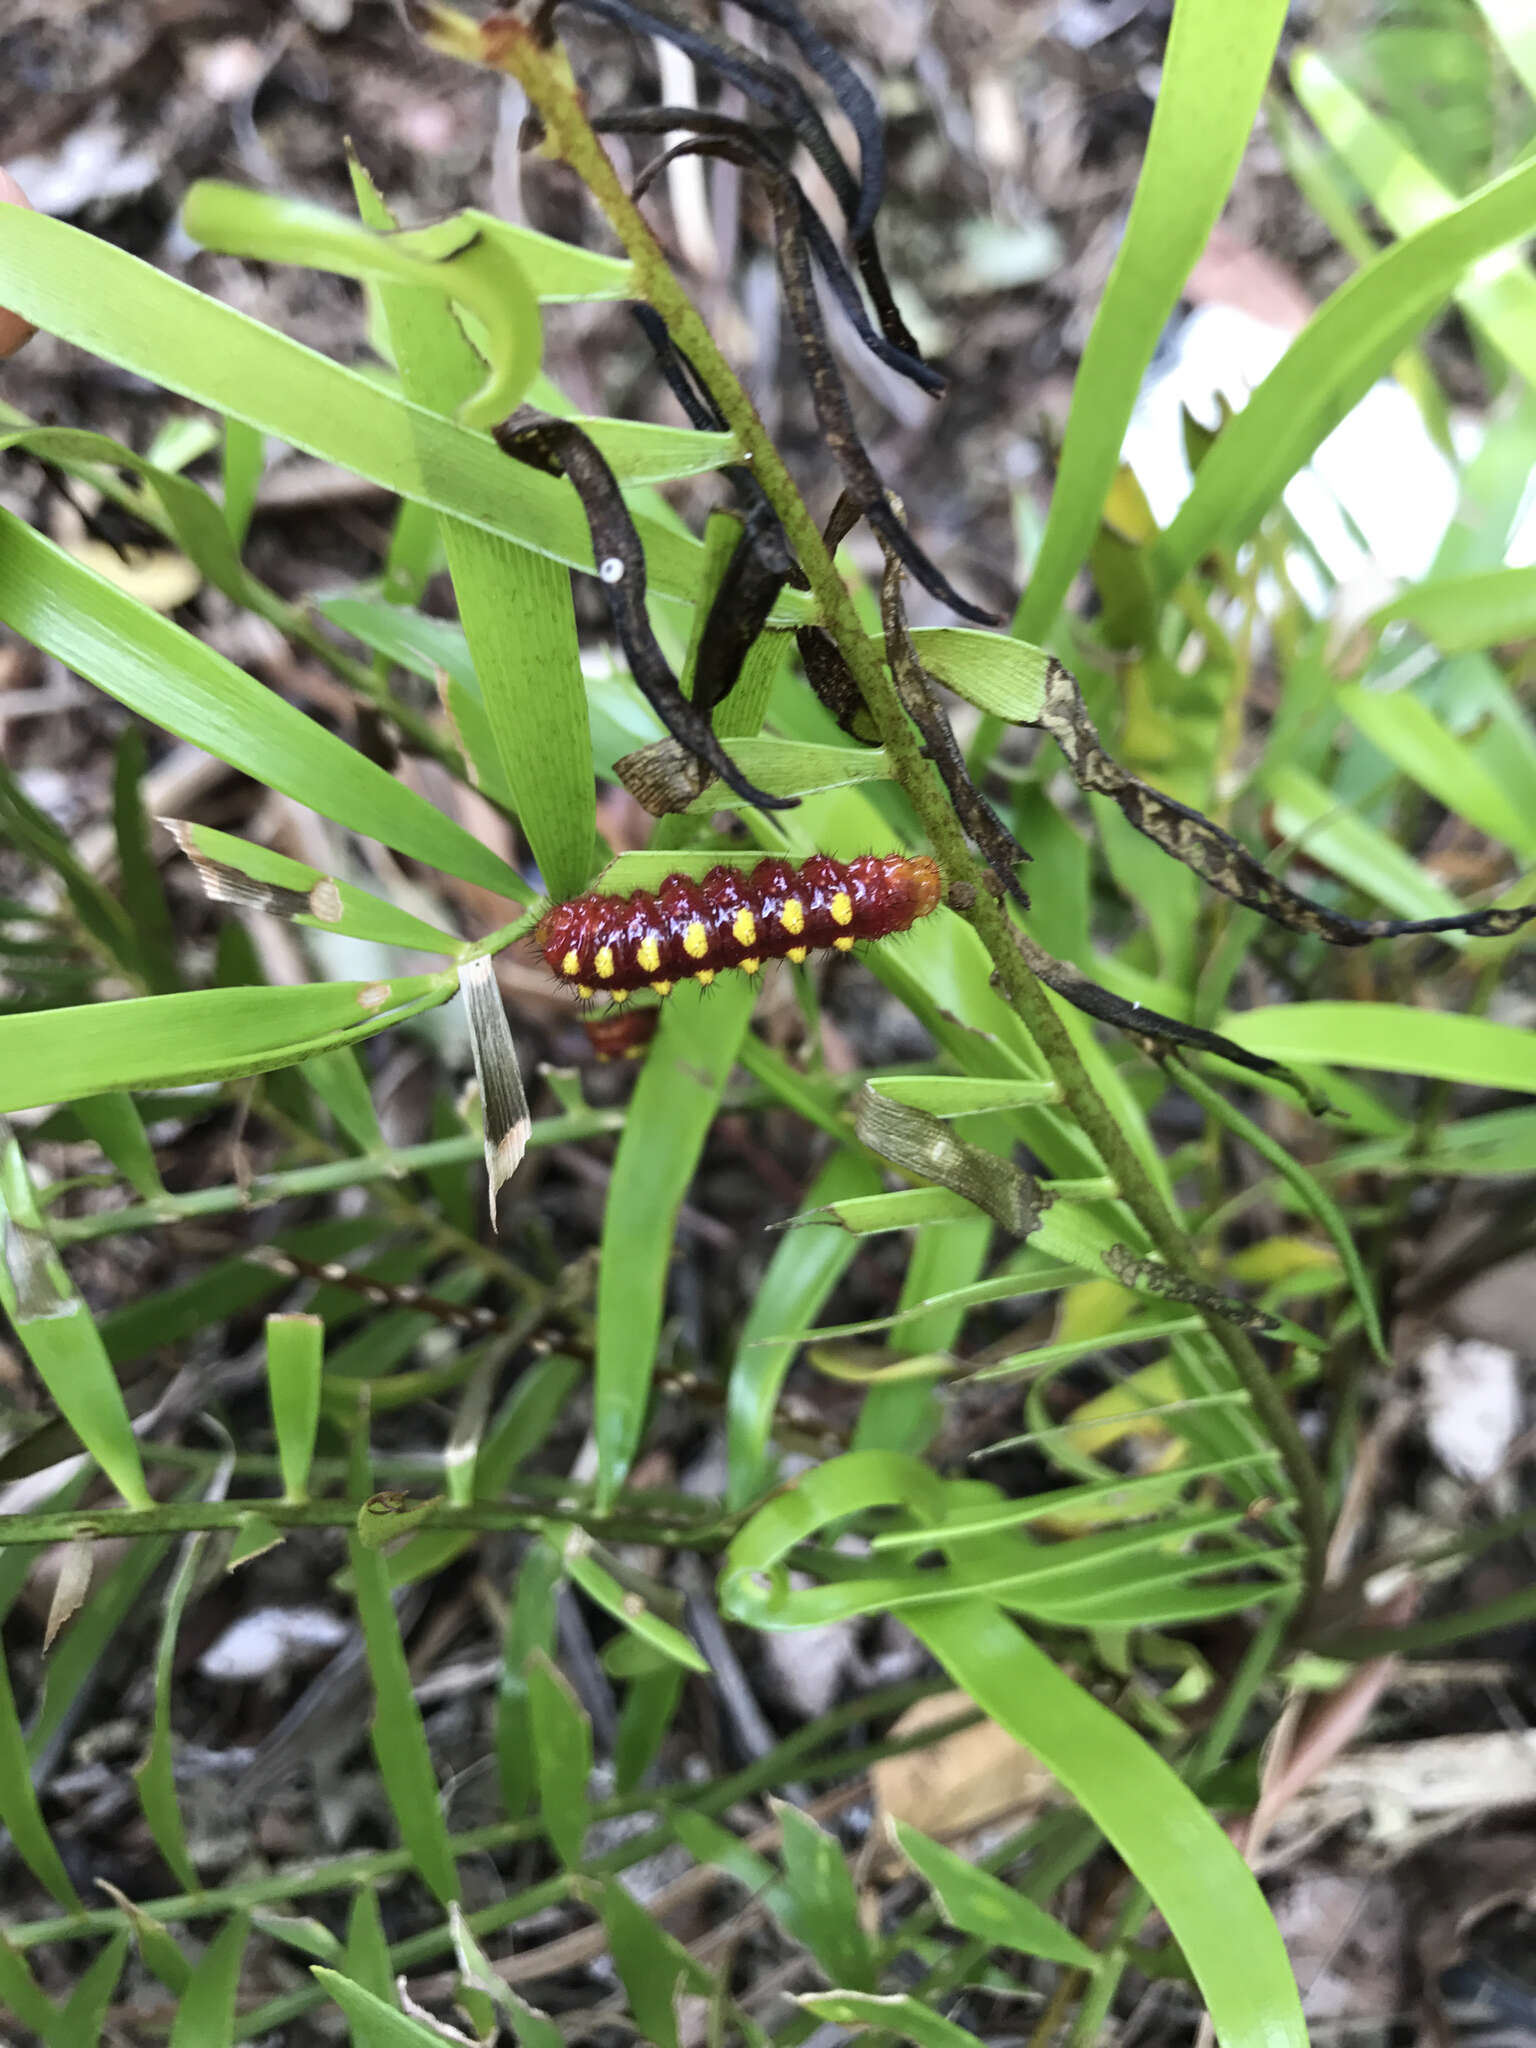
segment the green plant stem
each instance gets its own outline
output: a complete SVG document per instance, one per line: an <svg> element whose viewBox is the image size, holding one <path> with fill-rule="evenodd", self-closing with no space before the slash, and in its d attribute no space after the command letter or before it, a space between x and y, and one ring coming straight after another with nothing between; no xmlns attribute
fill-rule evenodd
<svg viewBox="0 0 1536 2048"><path fill-rule="evenodd" d="M1092 1084L1044 988L1022 959L1006 912L984 877L876 646L867 639L848 590L775 444L630 196L588 120L559 45L541 45L531 28L500 17L491 61L513 73L544 123L550 149L572 169L591 193L633 262L640 288L676 342L692 359L779 518L808 578L822 618L858 683L898 780L908 795L949 882L952 905L972 924L992 958L1000 986L1030 1030L1061 1090L1064 1104L1097 1151L1126 1203L1167 1265L1191 1279L1197 1272L1189 1242ZM1210 1333L1281 1455L1294 1489L1306 1551L1306 1579L1314 1592L1322 1583L1329 1520L1325 1488L1293 1418L1251 1341L1215 1315L1205 1316Z"/></svg>
<svg viewBox="0 0 1536 2048"><path fill-rule="evenodd" d="M808 1783L858 1772L884 1758L928 1747L976 1724L980 1714L971 1708L909 1734L847 1750L836 1739L851 1726L900 1714L907 1706L947 1690L947 1680L932 1677L885 1686L838 1707L779 1744L744 1769L704 1786L648 1786L592 1806L593 1821L677 1807L714 1813L794 1778ZM144 1901L135 1910L163 1925L246 1911L409 1874L413 1867L410 1851L397 1849L361 1853L304 1865L276 1875ZM129 1928L128 1916L117 1908L103 1908L8 1926L6 1937L19 1950ZM496 1823L449 1836L455 1858L478 1856L538 1838L543 1830L536 1818ZM568 1879L564 1876L518 1892L471 1920L477 1933L531 1916L564 1896ZM612 1874L670 1845L671 1836L664 1821L587 1866L590 1875ZM452 1946L448 1928L440 1926L399 1945L391 1959L404 1967ZM262 2032L292 2014L266 2020Z"/></svg>
<svg viewBox="0 0 1536 2048"><path fill-rule="evenodd" d="M382 1154L351 1157L256 1176L244 1186L232 1183L191 1191L159 1201L47 1223L48 1234L60 1249L75 1243L212 1216L268 1207L280 1201L393 1178L401 1174L480 1160L485 1150L479 1133L465 1133ZM623 1111L595 1110L536 1121L528 1143L532 1147L574 1143L597 1135L615 1134L623 1127Z"/></svg>
<svg viewBox="0 0 1536 2048"><path fill-rule="evenodd" d="M82 1508L0 1516L0 1547L45 1545L80 1540L156 1537L196 1531L235 1531L256 1516L283 1530L356 1528L357 1505L333 1500L296 1502L260 1497L226 1501L173 1500L145 1508ZM585 1514L566 1501L553 1506L537 1502L479 1501L459 1505L440 1499L411 1520L411 1530L443 1530L461 1533L524 1531L541 1533L577 1522L593 1536L709 1551L725 1547L742 1516L737 1513L699 1522L623 1514Z"/></svg>

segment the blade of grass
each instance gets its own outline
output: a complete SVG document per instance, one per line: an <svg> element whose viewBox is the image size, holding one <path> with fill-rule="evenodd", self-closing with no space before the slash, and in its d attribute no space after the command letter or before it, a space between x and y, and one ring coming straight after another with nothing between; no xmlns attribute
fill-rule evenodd
<svg viewBox="0 0 1536 2048"><path fill-rule="evenodd" d="M1307 2035L1296 1987L1280 1935L1252 1873L1215 1819L1158 1753L1087 1692L1075 1685L1016 1624L982 1600L959 1600L946 1606L913 1610L909 1625L970 1697L1045 1764L1099 1826L1149 1892L1179 1944L1205 2001L1222 2048L1305 2048Z"/></svg>
<svg viewBox="0 0 1536 2048"><path fill-rule="evenodd" d="M1115 475L1126 428L1152 352L1227 197L1258 111L1286 12L1285 0L1254 0L1235 8L1226 0L1176 0L1143 167L1116 259L1077 374L1050 513L1032 578L1011 629L1022 641L1044 640L1097 532L1100 512Z"/></svg>
<svg viewBox="0 0 1536 2048"><path fill-rule="evenodd" d="M611 1506L636 1454L649 1403L678 1210L699 1160L754 1005L755 986L747 976L732 976L707 992L690 983L664 1005L656 1039L640 1073L614 1163L605 1214L598 1287L594 1425L599 1455L598 1504Z"/></svg>
<svg viewBox="0 0 1536 2048"><path fill-rule="evenodd" d="M1156 591L1164 597L1213 546L1239 547L1275 503L1284 486L1450 296L1463 274L1481 258L1528 235L1536 212L1536 163L1525 163L1492 181L1449 213L1386 250L1331 295L1232 421L1227 422L1200 464L1191 493L1151 554Z"/></svg>
<svg viewBox="0 0 1536 2048"><path fill-rule="evenodd" d="M1536 1092L1536 1035L1514 1026L1475 1016L1446 1013L1390 1003L1325 1002L1269 1005L1223 1018L1221 1029L1249 1048L1292 1065L1340 1064L1520 1092Z"/></svg>
<svg viewBox="0 0 1536 2048"><path fill-rule="evenodd" d="M8 513L0 513L0 619L136 712L322 814L414 857L523 903L531 893L512 869L432 805L210 648L86 568Z"/></svg>
<svg viewBox="0 0 1536 2048"><path fill-rule="evenodd" d="M569 575L564 566L462 520L443 518L443 539L460 618L491 727L502 774L548 890L558 900L577 893L589 875L596 828L590 737ZM406 397L445 416L467 401L481 380L482 367L445 299L408 285L380 283L379 294ZM355 159L352 184L365 223L392 228L394 219Z"/></svg>
<svg viewBox="0 0 1536 2048"><path fill-rule="evenodd" d="M217 989L0 1018L0 1055L6 1076L0 1083L0 1110L20 1109L60 1102L106 1089L178 1085L289 1066L326 1047L367 1037L450 997L457 979L450 973L400 978L395 981Z"/></svg>

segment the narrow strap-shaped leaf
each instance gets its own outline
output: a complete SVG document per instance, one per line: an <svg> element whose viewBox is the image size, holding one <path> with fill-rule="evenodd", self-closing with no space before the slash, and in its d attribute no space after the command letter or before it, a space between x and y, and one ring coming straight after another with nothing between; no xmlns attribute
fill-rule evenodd
<svg viewBox="0 0 1536 2048"><path fill-rule="evenodd" d="M461 620L495 742L500 768L546 885L557 899L576 891L588 876L595 833L595 799L585 693L567 568L464 521L444 518L443 538ZM474 391L481 368L446 300L405 284L384 282L378 288L404 390L413 401L447 416ZM376 227L394 225L387 208L359 165L353 164L353 185L364 220Z"/></svg>
<svg viewBox="0 0 1536 2048"><path fill-rule="evenodd" d="M627 1474L639 1444L650 1397L678 1210L695 1170L751 1014L755 986L745 977L728 977L713 989L681 988L664 1006L657 1036L640 1073L614 1163L605 1214L599 1282L594 1426L600 1459L599 1497L610 1503Z"/></svg>
<svg viewBox="0 0 1536 2048"><path fill-rule="evenodd" d="M433 1767L390 1592L385 1559L353 1533L347 1539L354 1587L374 1695L371 1733L375 1755L398 1830L420 1875L444 1905L459 1895L458 1878Z"/></svg>
<svg viewBox="0 0 1536 2048"><path fill-rule="evenodd" d="M1281 1938L1254 1876L1216 1820L1155 1750L1089 1693L1073 1683L1019 1627L984 1600L962 1599L946 1605L912 1610L909 1624L954 1679L986 1713L1042 1760L1097 1824L1147 1890L1182 1948L1223 2048L1305 2048L1307 2037L1296 1986Z"/></svg>
<svg viewBox="0 0 1536 2048"><path fill-rule="evenodd" d="M130 1505L145 1508L152 1504L126 1404L94 1318L46 1235L21 1149L4 1118L0 1118L0 1217L5 1235L0 1263L0 1301L41 1380L76 1436Z"/></svg>
<svg viewBox="0 0 1536 2048"><path fill-rule="evenodd" d="M1157 593L1167 593L1217 543L1235 549L1252 533L1288 481L1450 296L1459 280L1481 257L1528 236L1536 208L1536 163L1526 161L1483 187L1447 214L1391 246L1332 294L1204 455L1189 496L1153 550L1151 564Z"/></svg>
<svg viewBox="0 0 1536 2048"><path fill-rule="evenodd" d="M139 714L338 822L504 896L526 899L526 885L501 860L431 804L206 645L91 571L7 512L0 515L0 616L17 631Z"/></svg>
<svg viewBox="0 0 1536 2048"><path fill-rule="evenodd" d="M0 214L0 303L25 311L43 328L160 385L368 478L384 488L454 514L581 569L593 567L586 522L557 483L534 474L511 475L485 438L427 412L366 375L345 368L90 234L49 218L12 206ZM652 583L659 592L691 598L701 549L686 532L641 517ZM695 435L706 469L727 458L727 451ZM798 621L808 614L804 599L787 592L780 608ZM669 429L647 429L678 444L684 437Z"/></svg>
<svg viewBox="0 0 1536 2048"><path fill-rule="evenodd" d="M1025 641L1044 639L1094 538L1142 378L1166 322L1225 201L1256 117L1286 12L1286 0L1176 0L1145 157L1124 235L1077 374L1050 514L1032 579L1015 616L1014 632Z"/></svg>
<svg viewBox="0 0 1536 2048"><path fill-rule="evenodd" d="M373 983L327 983L276 987L216 989L0 1018L0 1111L67 1101L107 1089L173 1085L265 1071L293 1064L326 1047L368 1036L445 999L454 991L453 973Z"/></svg>

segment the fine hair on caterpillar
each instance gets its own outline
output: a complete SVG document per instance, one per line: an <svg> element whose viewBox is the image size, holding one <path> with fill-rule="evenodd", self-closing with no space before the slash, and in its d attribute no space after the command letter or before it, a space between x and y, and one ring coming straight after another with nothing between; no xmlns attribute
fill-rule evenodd
<svg viewBox="0 0 1536 2048"><path fill-rule="evenodd" d="M707 986L721 972L735 969L754 975L767 961L783 959L800 965L812 950L850 951L855 944L904 932L939 904L943 885L938 865L930 855L865 855L846 862L818 854L798 863L774 856L749 867L721 864L696 879L680 872L666 876L656 889L617 894L594 890L550 907L536 926L535 939L552 974L585 1000L603 992L619 1002L642 988L663 996L687 978Z"/></svg>

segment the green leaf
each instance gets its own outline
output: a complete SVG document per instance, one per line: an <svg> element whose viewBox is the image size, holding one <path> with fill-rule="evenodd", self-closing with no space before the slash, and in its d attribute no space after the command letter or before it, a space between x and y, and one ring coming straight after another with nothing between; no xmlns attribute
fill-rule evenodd
<svg viewBox="0 0 1536 2048"><path fill-rule="evenodd" d="M525 902L530 892L513 870L423 798L203 643L73 559L9 513L0 512L0 616L16 631L143 716L339 823L504 896Z"/></svg>
<svg viewBox="0 0 1536 2048"><path fill-rule="evenodd" d="M169 1200L141 1118L130 1096L116 1091L82 1098L74 1105L75 1114L93 1141L145 1202L152 1204Z"/></svg>
<svg viewBox="0 0 1536 2048"><path fill-rule="evenodd" d="M135 1773L141 1806L155 1842L184 1892L199 1889L175 1787L171 1699L177 1641L182 1618L197 1581L207 1537L195 1533L184 1541L178 1566L165 1597L155 1661L154 1709L149 1749ZM227 1464L219 1474L218 1492L222 1492L227 1476Z"/></svg>
<svg viewBox="0 0 1536 2048"><path fill-rule="evenodd" d="M1414 918L1453 916L1465 908L1451 892L1427 873L1402 847L1314 778L1293 765L1274 769L1264 777L1264 787L1273 801L1275 826L1311 858L1326 866L1378 904L1399 915ZM1442 935L1448 944L1464 948L1468 942L1464 934L1452 932Z"/></svg>
<svg viewBox="0 0 1536 2048"><path fill-rule="evenodd" d="M194 241L223 253L325 270L378 284L384 297L392 287L435 291L444 310L452 300L474 315L484 337L489 373L459 400L458 414L465 425L488 425L507 416L522 401L539 366L543 334L535 298L508 237L489 237L461 217L441 220L426 228L384 234L305 202L204 179L193 185L184 203L183 226Z"/></svg>
<svg viewBox="0 0 1536 2048"><path fill-rule="evenodd" d="M729 1380L727 1505L738 1509L757 1497L772 1480L770 1437L777 1399L799 1345L792 1340L774 1340L774 1331L811 1324L858 1251L852 1234L805 1230L782 1238L759 1284L742 1328ZM806 1192L805 1203L812 1210L880 1188L879 1171L864 1154L844 1147L835 1153Z"/></svg>
<svg viewBox="0 0 1536 2048"><path fill-rule="evenodd" d="M1524 0L1477 0L1477 4L1515 73L1529 95L1536 99L1536 27Z"/></svg>
<svg viewBox="0 0 1536 2048"><path fill-rule="evenodd" d="M350 1532L348 1544L354 1591L375 1698L371 1732L375 1756L400 1836L418 1872L444 1905L459 1895L457 1874L434 1770L389 1589L387 1568L382 1557Z"/></svg>
<svg viewBox="0 0 1536 2048"><path fill-rule="evenodd" d="M203 179L189 188L182 223L192 239L230 254L336 269L344 275L394 276L401 282L431 282L422 269L480 238L496 245L539 301L555 303L635 297L634 268L628 261L601 255L470 208L425 226L388 235L371 235L342 213L216 181Z"/></svg>
<svg viewBox="0 0 1536 2048"><path fill-rule="evenodd" d="M685 1671L680 1663L664 1658L651 1670L637 1672L628 1682L614 1743L614 1779L616 1795L622 1797L636 1788L658 1755L681 1699Z"/></svg>
<svg viewBox="0 0 1536 2048"><path fill-rule="evenodd" d="M82 2044L95 2044L103 2038L107 2013L127 1956L129 1936L124 1932L112 1937L76 1979L68 2000L49 2026L45 2039L47 2048L82 2048ZM184 2042L176 2042L173 2048L187 2048Z"/></svg>
<svg viewBox="0 0 1536 2048"><path fill-rule="evenodd" d="M250 1924L246 1916L238 1915L228 1920L195 1966L178 2003L177 2015L170 2035L169 2048L230 2048L234 2035L236 1993Z"/></svg>
<svg viewBox="0 0 1536 2048"><path fill-rule="evenodd" d="M373 1884L360 1884L352 1896L352 1906L346 1917L346 1974L388 2005L395 2005L395 1972L389 1968L389 1948L379 1907L379 1888ZM452 1912L457 1901L448 1906ZM323 1963L333 1958L322 1958Z"/></svg>
<svg viewBox="0 0 1536 2048"><path fill-rule="evenodd" d="M23 1154L8 1126L0 1119L0 1209L5 1221L3 1256L0 1260L0 1301L32 1363L66 1422L128 1504L148 1508L152 1503L122 1392L92 1314L44 1233Z"/></svg>
<svg viewBox="0 0 1536 2048"><path fill-rule="evenodd" d="M1456 195L1413 154L1393 127L1381 120L1316 51L1304 49L1292 61L1292 81L1299 100L1359 181L1376 208L1396 234L1403 237L1446 217L1456 206ZM1536 383L1536 280L1520 251L1513 250L1478 265L1459 282L1455 295L1462 308L1528 384Z"/></svg>
<svg viewBox="0 0 1536 2048"><path fill-rule="evenodd" d="M335 1970L315 1965L311 1974L346 2016L356 2048L443 2048L442 2032L411 2016Z"/></svg>
<svg viewBox="0 0 1536 2048"><path fill-rule="evenodd" d="M794 1907L793 1932L808 1947L831 1982L861 1990L873 1989L878 1974L872 1945L860 1922L858 1900L846 1858L837 1840L798 1809L781 1801L770 1802L781 1825L785 1882Z"/></svg>
<svg viewBox="0 0 1536 2048"><path fill-rule="evenodd" d="M301 1075L328 1109L340 1134L352 1143L360 1153L386 1158L389 1149L381 1131L370 1093L368 1078L353 1047L344 1045L315 1055L302 1063Z"/></svg>
<svg viewBox="0 0 1536 2048"><path fill-rule="evenodd" d="M961 1599L947 1605L912 1610L908 1624L977 1705L1038 1757L1094 1820L1151 1896L1188 1962L1223 2048L1305 2048L1307 2034L1284 1946L1258 1884L1222 1828L1161 1756L1088 1692L1074 1684L1017 1625L983 1600Z"/></svg>
<svg viewBox="0 0 1536 2048"><path fill-rule="evenodd" d="M346 1975L389 2005L396 2005L393 1975L388 1944L383 1927L376 1886L367 1882L356 1891L349 1911L344 1955ZM451 1902L450 1912L457 1903Z"/></svg>
<svg viewBox="0 0 1536 2048"><path fill-rule="evenodd" d="M1098 531L1100 514L1117 469L1124 436L1148 363L1190 272L1223 208L1260 105L1286 11L1285 0L1251 0L1236 8L1227 0L1176 0L1145 158L1126 227L1078 372L1047 526L1031 580L1013 624L1020 639L1044 638Z"/></svg>
<svg viewBox="0 0 1536 2048"><path fill-rule="evenodd" d="M0 2005L34 2033L47 2042L58 2016L56 2010L37 1984L23 1952L15 1947L0 1929ZM0 1659L0 1685L8 1685ZM10 1758L0 1759L0 1768L10 1769ZM72 1896L60 1900L71 1907L75 1902ZM0 1814L0 1822L9 1825Z"/></svg>
<svg viewBox="0 0 1536 2048"><path fill-rule="evenodd" d="M795 2002L819 2019L840 2027L868 2027L909 2039L922 2048L978 2048L978 2038L909 1994L874 1994L837 1990L831 1992L799 1995Z"/></svg>
<svg viewBox="0 0 1536 2048"><path fill-rule="evenodd" d="M1486 1019L1389 1003L1314 1002L1266 1006L1224 1017L1219 1028L1252 1051L1289 1063L1355 1066L1520 1092L1536 1092L1536 1033Z"/></svg>
<svg viewBox="0 0 1536 2048"><path fill-rule="evenodd" d="M585 695L569 577L566 567L461 520L444 518L443 539L461 622L478 679L501 772L547 886L557 900L575 893L587 877L595 831L595 799ZM447 414L470 399L480 368L446 300L424 294L408 283L381 285L379 295L406 396L430 410ZM354 187L365 221L391 226L390 214L358 165L353 167ZM534 313L534 362L537 357L538 321Z"/></svg>
<svg viewBox="0 0 1536 2048"><path fill-rule="evenodd" d="M293 1313L268 1316L266 1320L266 1369L268 1394L286 1502L306 1500L308 1481L319 1417L324 1345L324 1322L314 1314Z"/></svg>
<svg viewBox="0 0 1536 2048"><path fill-rule="evenodd" d="M562 1539L562 1551L568 1576L585 1594L640 1641L679 1667L708 1675L711 1668L708 1661L683 1632L650 1611L587 1553L588 1539L581 1530L569 1530Z"/></svg>
<svg viewBox="0 0 1536 2048"><path fill-rule="evenodd" d="M1512 849L1525 864L1536 863L1536 814L1524 814L1467 743L1454 733L1424 703L1406 691L1383 693L1356 686L1340 686L1336 693L1341 708L1356 726L1384 755L1450 810L1459 814L1488 837Z"/></svg>
<svg viewBox="0 0 1536 2048"><path fill-rule="evenodd" d="M182 820L164 820L181 851L191 859L211 900L262 909L309 928L376 943L446 955L461 954L466 942L418 918L402 908L285 855L214 828ZM531 896L519 877L520 902ZM257 887L241 889L240 877Z"/></svg>
<svg viewBox="0 0 1536 2048"><path fill-rule="evenodd" d="M749 977L730 975L715 989L682 988L662 1007L659 1031L639 1075L615 1158L607 1199L598 1286L594 1426L599 1455L599 1502L610 1506L629 1469L640 1440L649 1402L677 1214L718 1107L756 996Z"/></svg>
<svg viewBox="0 0 1536 2048"><path fill-rule="evenodd" d="M330 1045L367 1037L444 1000L456 990L456 977L450 972L378 982L228 988L15 1015L0 1021L0 1111L68 1101L106 1089L155 1087L255 1073L291 1065Z"/></svg>
<svg viewBox="0 0 1536 2048"><path fill-rule="evenodd" d="M32 1769L11 1686L8 1660L0 1655L0 1822L29 1871L67 1912L81 1910L81 1902L55 1846L34 1790ZM7 1975L14 1963L17 1976L31 1977L18 1953L0 1946L0 2003L7 2000ZM18 1999L8 1999L14 2010L21 2011ZM32 2019L33 2030L42 2031Z"/></svg>
<svg viewBox="0 0 1536 2048"><path fill-rule="evenodd" d="M400 493L585 569L593 568L589 528L570 486L507 460L489 439L412 406L372 378L347 370L86 233L20 207L0 215L0 301L49 331L148 379ZM657 594L692 597L703 552L698 541L649 517L639 517L651 590ZM630 449L666 447L675 459L661 473L677 476L676 454L691 442L698 452L695 470L730 460L729 437L625 426ZM780 602L778 616L797 622L809 616L809 602L792 593ZM606 456L625 453L598 433Z"/></svg>
<svg viewBox="0 0 1536 2048"><path fill-rule="evenodd" d="M631 2013L641 2037L659 2048L680 2048L674 1999L681 1985L704 1993L714 1988L708 1975L683 1946L665 1931L618 1881L605 1884L595 1903L608 1933L614 1961L628 1995Z"/></svg>
<svg viewBox="0 0 1536 2048"><path fill-rule="evenodd" d="M593 1759L591 1726L566 1679L542 1649L534 1649L525 1662L525 1676L542 1823L561 1860L571 1869L579 1865L590 1809L587 1789Z"/></svg>
<svg viewBox="0 0 1536 2048"><path fill-rule="evenodd" d="M962 628L935 628L915 630L911 636L923 666L939 681L979 709L1012 723L1034 724L1042 707L1051 658L1044 649L1007 635Z"/></svg>
<svg viewBox="0 0 1536 2048"><path fill-rule="evenodd" d="M529 1545L519 1564L516 1586L505 1629L501 1675L496 1706L495 1747L501 1793L509 1817L519 1819L535 1801L539 1776L533 1739L527 1672L530 1657L535 1651L548 1658L556 1639L556 1595L564 1576L563 1559L550 1543L541 1539Z"/></svg>
<svg viewBox="0 0 1536 2048"><path fill-rule="evenodd" d="M1536 567L1505 567L1454 576L1434 577L1407 590L1371 615L1370 625L1377 629L1398 621L1412 624L1446 654L1495 646L1536 637Z"/></svg>
<svg viewBox="0 0 1536 2048"><path fill-rule="evenodd" d="M1445 302L1464 273L1479 259L1528 235L1536 207L1536 163L1526 163L1486 185L1449 213L1383 252L1332 294L1234 418L1225 425L1201 463L1191 493L1152 553L1156 589L1166 595L1215 544L1236 547L1249 536L1316 449Z"/></svg>
<svg viewBox="0 0 1536 2048"><path fill-rule="evenodd" d="M890 764L883 749L814 743L767 736L732 738L729 752L743 774L769 795L804 795L865 782L890 779ZM689 815L709 816L719 810L751 810L750 802L718 781L710 784L687 808Z"/></svg>

